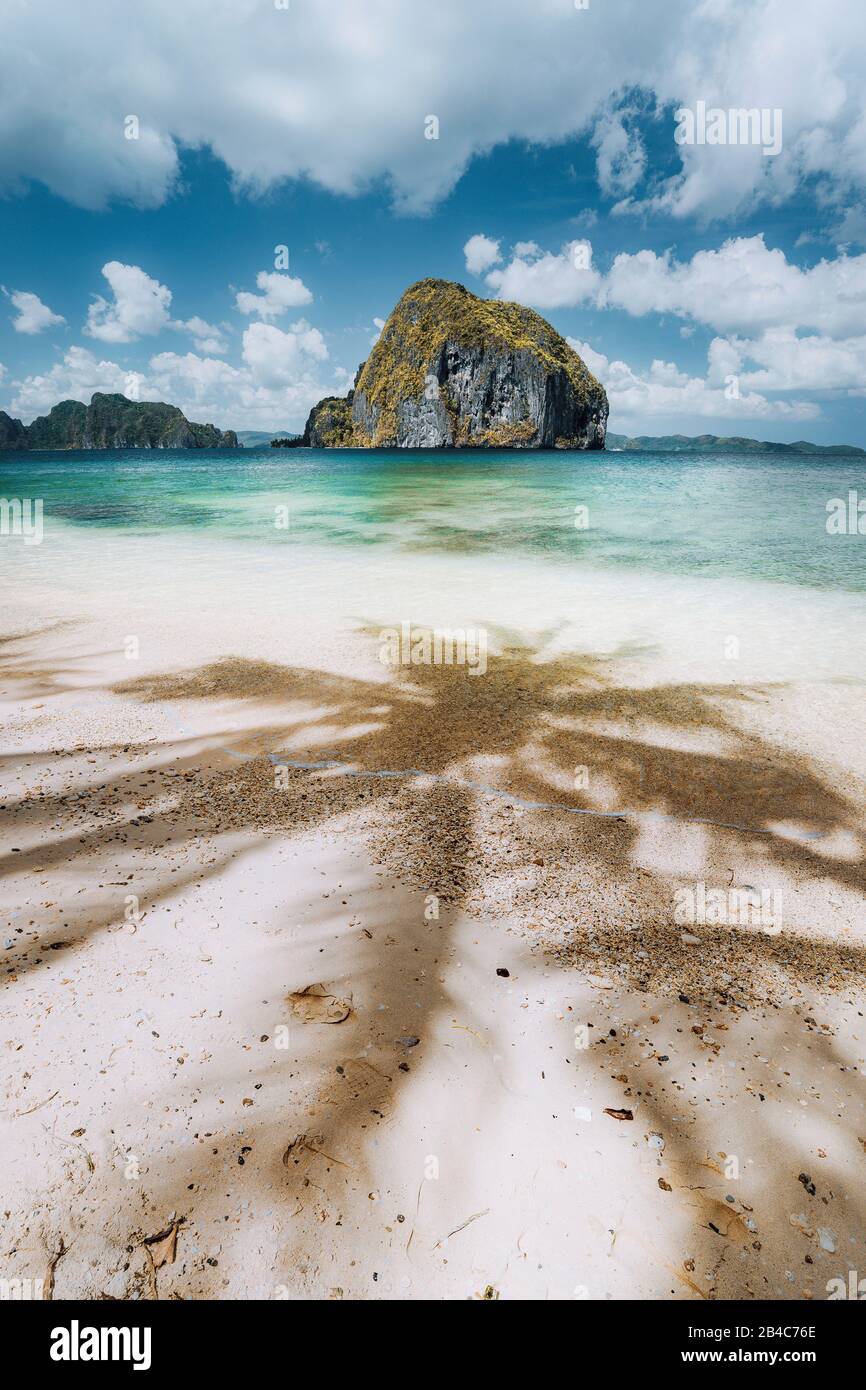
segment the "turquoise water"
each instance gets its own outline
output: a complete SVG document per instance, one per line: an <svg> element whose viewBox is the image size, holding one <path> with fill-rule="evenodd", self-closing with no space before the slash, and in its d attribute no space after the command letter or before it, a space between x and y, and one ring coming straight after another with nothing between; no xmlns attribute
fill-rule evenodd
<svg viewBox="0 0 866 1390"><path fill-rule="evenodd" d="M615 569L786 582L821 589L866 590L866 536L828 536L826 502L853 489L866 497L866 466L859 460L813 455L785 458L766 453L720 455L669 453L458 453L267 450L0 454L0 497L43 498L45 535L70 528L143 534L194 531L203 539L285 544L285 533L275 525L276 508L288 508L292 543L420 553L546 558L549 563Z"/></svg>

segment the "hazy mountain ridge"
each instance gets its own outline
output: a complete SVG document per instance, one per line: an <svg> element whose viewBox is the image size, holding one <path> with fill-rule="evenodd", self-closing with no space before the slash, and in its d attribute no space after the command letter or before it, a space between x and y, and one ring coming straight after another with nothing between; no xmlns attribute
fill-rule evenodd
<svg viewBox="0 0 866 1390"><path fill-rule="evenodd" d="M284 428L276 428L270 431L258 430L242 430L236 431L239 447L252 448L269 446L275 438L301 438L300 433Z"/></svg>
<svg viewBox="0 0 866 1390"><path fill-rule="evenodd" d="M606 442L607 448L634 451L686 452L691 451L704 452L767 451L790 455L820 453L843 456L866 457L866 450L852 445L820 445L801 440L790 443L757 440L749 437L704 435L690 437L682 435L658 436L627 436L608 432Z"/></svg>

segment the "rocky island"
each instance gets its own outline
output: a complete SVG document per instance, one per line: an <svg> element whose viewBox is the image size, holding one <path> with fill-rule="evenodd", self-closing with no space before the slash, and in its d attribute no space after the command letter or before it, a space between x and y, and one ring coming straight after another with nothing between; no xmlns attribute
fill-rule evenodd
<svg viewBox="0 0 866 1390"><path fill-rule="evenodd" d="M88 406L74 400L63 401L53 407L48 415L36 418L29 427L0 410L0 449L59 450L90 450L128 448L174 449L197 448L238 448L238 441L234 430L222 431L210 424L191 423L178 407L160 402L140 402L131 400L120 393L94 393Z"/></svg>
<svg viewBox="0 0 866 1390"><path fill-rule="evenodd" d="M537 312L515 303L480 299L458 283L428 278L411 286L397 303L347 397L326 397L311 410L302 440L307 447L604 449L609 404L604 389L570 345Z"/></svg>

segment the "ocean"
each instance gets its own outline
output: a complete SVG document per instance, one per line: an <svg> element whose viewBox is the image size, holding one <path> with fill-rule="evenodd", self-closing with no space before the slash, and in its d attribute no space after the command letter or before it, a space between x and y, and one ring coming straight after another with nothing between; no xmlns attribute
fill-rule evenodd
<svg viewBox="0 0 866 1390"><path fill-rule="evenodd" d="M866 489L866 468L860 460L818 455L609 452L584 453L277 450L268 448L237 451L142 451L0 454L0 498L41 499L44 535L39 545L10 534L0 538L0 568L14 615L34 597L40 612L74 618L79 605L103 604L107 622L126 613L187 625L192 645L238 648L238 620L271 640L277 654L286 628L326 642L337 631L359 635L400 620L457 626L488 625L492 642L615 656L664 654L685 670L697 663L720 678L784 679L808 670L825 678L861 678L866 664L866 535L828 533L828 503Z"/></svg>

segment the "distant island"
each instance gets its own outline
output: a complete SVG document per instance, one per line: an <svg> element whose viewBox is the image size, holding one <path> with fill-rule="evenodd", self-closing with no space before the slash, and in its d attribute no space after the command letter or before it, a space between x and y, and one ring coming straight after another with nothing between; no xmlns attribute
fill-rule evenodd
<svg viewBox="0 0 866 1390"><path fill-rule="evenodd" d="M0 449L33 450L92 450L126 448L167 449L205 448L238 448L238 440L234 430L222 431L210 424L191 423L178 407L160 402L140 402L131 400L121 394L94 393L88 406L76 400L65 400L54 406L48 415L36 418L29 427L0 410Z"/></svg>
<svg viewBox="0 0 866 1390"><path fill-rule="evenodd" d="M304 433L305 446L335 448L494 448L603 450L609 405L604 388L562 336L536 312L516 303L478 298L459 283L426 278L408 288L391 313L347 396L325 398L311 410Z"/></svg>
<svg viewBox="0 0 866 1390"><path fill-rule="evenodd" d="M704 452L765 451L788 455L819 453L842 456L866 457L866 450L853 445L820 445L801 440L790 443L762 441L747 437L724 437L708 434L693 437L678 435L654 437L646 436L631 437L608 432L606 442L608 448L615 450L681 452L693 451Z"/></svg>

